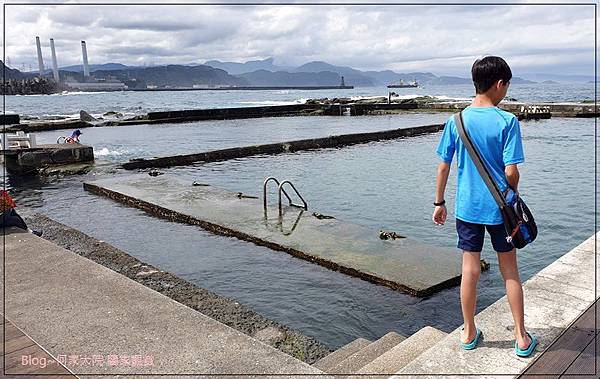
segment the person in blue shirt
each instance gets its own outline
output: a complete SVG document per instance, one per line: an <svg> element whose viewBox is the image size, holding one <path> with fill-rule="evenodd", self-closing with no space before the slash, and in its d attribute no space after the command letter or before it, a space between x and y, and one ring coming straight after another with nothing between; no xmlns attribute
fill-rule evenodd
<svg viewBox="0 0 600 379"><path fill-rule="evenodd" d="M82 132L78 129L74 131L71 136L66 138L65 141L66 143L73 144L78 144L80 143L80 139L79 139L82 134Z"/></svg>
<svg viewBox="0 0 600 379"><path fill-rule="evenodd" d="M432 220L437 225L444 225L447 217L444 195L452 160L456 154L457 164L457 186L455 210L456 226L458 237L458 248L462 250L462 274L460 291L461 305L465 325L461 335L461 346L468 350L475 348L483 334L475 325L474 316L476 307L477 285L481 271L480 256L484 244L485 230L489 233L493 247L497 254L501 273L505 282L507 296L515 325L515 353L522 357L531 355L537 344L536 338L526 331L524 323L524 305L523 292L517 265L516 248L506 239L507 235L499 208L485 184L457 132L453 116L446 123L436 154L443 160L438 166L436 192ZM463 112L464 125L492 176L503 191L509 186L517 193L520 176L517 165L524 162L524 156L519 122L516 116L496 107L506 95L513 74L507 63L500 57L488 56L475 61L471 71L476 93L474 100Z"/></svg>

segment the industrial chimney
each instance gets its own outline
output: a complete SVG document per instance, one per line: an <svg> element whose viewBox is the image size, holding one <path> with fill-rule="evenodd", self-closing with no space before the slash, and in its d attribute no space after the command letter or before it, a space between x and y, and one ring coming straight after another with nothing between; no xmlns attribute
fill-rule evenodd
<svg viewBox="0 0 600 379"><path fill-rule="evenodd" d="M54 78L56 83L60 81L58 68L57 63L55 48L54 42L53 38L50 38L50 42L52 58L52 65Z"/></svg>
<svg viewBox="0 0 600 379"><path fill-rule="evenodd" d="M84 78L91 76L89 70L87 53L86 45L85 41L81 41L82 50L83 60Z"/></svg>
<svg viewBox="0 0 600 379"><path fill-rule="evenodd" d="M36 36L37 54L38 58L39 72L40 76L43 76L44 72L44 67L42 55L40 40L39 36Z"/></svg>

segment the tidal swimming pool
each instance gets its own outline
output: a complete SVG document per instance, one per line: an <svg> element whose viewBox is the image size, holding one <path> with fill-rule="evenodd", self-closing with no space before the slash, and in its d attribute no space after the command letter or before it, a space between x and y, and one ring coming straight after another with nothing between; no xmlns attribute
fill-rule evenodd
<svg viewBox="0 0 600 379"><path fill-rule="evenodd" d="M37 182L13 182L21 204L38 210L57 220L117 246L142 260L174 273L201 286L245 304L266 316L314 337L334 348L359 337L375 339L392 330L408 335L428 324L449 332L461 324L457 288L448 289L428 298L419 299L320 267L285 254L234 239L216 236L195 227L158 220L139 211L84 192L80 184L92 176ZM332 215L340 219L378 229L390 229L424 242L453 249L455 245L455 234L452 216L445 227L434 227L430 220L437 160L434 152L439 134L338 148L272 156L261 156L165 170L189 181L199 181L254 195L261 195L263 178L270 175L292 180L309 203L309 210ZM553 119L545 121L522 123L526 160L522 167L521 192L532 209L540 226L540 235L534 244L518 253L522 276L525 280L594 233L594 121L587 119ZM481 277L478 311L505 294L494 254L487 243L483 257L491 263L491 269ZM453 204L455 177L452 173L446 199Z"/></svg>
<svg viewBox="0 0 600 379"><path fill-rule="evenodd" d="M87 128L83 129L82 143L93 146L96 158L112 162L124 162L130 159L186 154L233 147L280 142L301 139L325 137L331 135L359 133L444 123L450 115L445 113L416 113L408 112L394 115L354 117L319 116L303 117L279 117L252 119L203 121L186 123ZM36 133L38 143L55 143L59 136L71 134L71 129Z"/></svg>

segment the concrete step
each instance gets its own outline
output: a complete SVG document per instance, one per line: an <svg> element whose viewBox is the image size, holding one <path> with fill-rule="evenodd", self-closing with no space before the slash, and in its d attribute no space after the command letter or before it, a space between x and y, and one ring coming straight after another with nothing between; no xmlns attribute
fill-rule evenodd
<svg viewBox="0 0 600 379"><path fill-rule="evenodd" d="M395 332L390 332L382 337L349 356L334 367L329 370L322 370L328 373L335 374L349 374L354 373L369 363L406 339L405 337Z"/></svg>
<svg viewBox="0 0 600 379"><path fill-rule="evenodd" d="M525 303L525 326L536 335L540 342L531 358L519 358L514 352L513 318L506 295L475 316L475 323L483 332L485 337L476 349L467 351L461 348L459 343L461 328L459 327L397 372L395 378L413 377L417 378L438 377L452 373L456 378L479 377L485 372L487 377L501 377L493 373L501 373L505 379L518 377L543 351L551 345L555 338L589 307L597 297L598 284L595 279L595 273L600 267L600 261L595 259L594 247L600 240L600 232L593 236L540 271L523 284Z"/></svg>
<svg viewBox="0 0 600 379"><path fill-rule="evenodd" d="M430 348L445 337L448 334L430 326L426 326L418 331L377 358L356 372L356 373L362 376L351 377L352 379L363 378L369 378L378 379L382 376L375 376L371 377L367 374L392 374L397 372L422 353Z"/></svg>
<svg viewBox="0 0 600 379"><path fill-rule="evenodd" d="M363 338L357 338L357 339L341 347L313 364L314 367L323 371L326 372L334 367L344 360L349 356L357 352L371 343L372 342Z"/></svg>

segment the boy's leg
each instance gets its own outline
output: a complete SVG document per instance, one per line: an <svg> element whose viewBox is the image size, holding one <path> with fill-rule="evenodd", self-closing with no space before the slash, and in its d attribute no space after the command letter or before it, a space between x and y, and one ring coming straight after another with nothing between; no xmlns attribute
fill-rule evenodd
<svg viewBox="0 0 600 379"><path fill-rule="evenodd" d="M472 341L476 335L476 328L474 318L476 308L477 290L477 286L481 271L480 252L463 251L462 270L461 283L460 290L461 306L464 322L464 330L461 336L461 342L468 343Z"/></svg>
<svg viewBox="0 0 600 379"><path fill-rule="evenodd" d="M456 226L458 237L458 248L463 250L461 284L460 291L461 305L464 321L464 330L461 336L461 342L468 343L472 341L476 335L476 328L474 318L476 308L477 286L481 270L480 255L483 245L485 233L485 227L480 224L476 224L456 219Z"/></svg>
<svg viewBox="0 0 600 379"><path fill-rule="evenodd" d="M530 340L527 336L524 321L524 303L523 292L519 274L517 262L516 249L508 252L498 252L497 254L501 273L505 282L506 292L515 326L514 334L520 348L524 349L529 346Z"/></svg>
<svg viewBox="0 0 600 379"><path fill-rule="evenodd" d="M514 332L515 338L520 348L528 348L530 340L527 335L524 323L524 302L522 286L518 269L516 249L510 243L506 241L506 231L503 225L488 225L487 228L492 240L492 245L497 252L499 265L502 276L505 282L506 292L515 326Z"/></svg>

